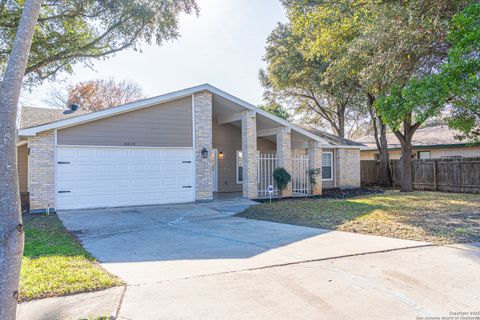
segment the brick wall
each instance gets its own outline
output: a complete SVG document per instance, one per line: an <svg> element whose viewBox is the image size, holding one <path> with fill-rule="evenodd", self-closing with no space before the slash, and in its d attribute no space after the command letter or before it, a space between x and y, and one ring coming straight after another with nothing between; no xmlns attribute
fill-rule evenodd
<svg viewBox="0 0 480 320"><path fill-rule="evenodd" d="M322 149L316 141L310 141L308 151L307 149L309 160L309 169L319 169L319 173L316 177L316 183L314 189L310 192L314 195L318 195L322 194L322 176L321 172L322 166Z"/></svg>
<svg viewBox="0 0 480 320"><path fill-rule="evenodd" d="M290 128L282 127L277 130L276 136L277 154L279 161L279 167L283 167L291 175L293 175L292 160L291 137L291 132ZM288 197L292 195L292 181L287 186L282 192L282 197Z"/></svg>
<svg viewBox="0 0 480 320"><path fill-rule="evenodd" d="M360 187L360 149L355 149L342 148L337 150L337 177L337 188L353 188Z"/></svg>
<svg viewBox="0 0 480 320"><path fill-rule="evenodd" d="M50 130L45 132L39 133L35 136L28 138L28 146L30 150L28 160L28 189L30 193L30 210L44 210L48 207L55 208L55 192L54 188L55 178L54 150L55 146L54 130Z"/></svg>
<svg viewBox="0 0 480 320"><path fill-rule="evenodd" d="M211 162L212 148L212 94L208 90L194 94L194 99L195 133L195 155L196 177L195 181L196 201L205 201L213 199L213 182L212 177L213 175ZM203 148L206 148L208 152L208 157L203 159L201 152Z"/></svg>
<svg viewBox="0 0 480 320"><path fill-rule="evenodd" d="M256 120L256 115L254 111L250 110L246 110L241 112L242 140L243 170L243 197L251 199L254 199L258 197L257 175L257 143Z"/></svg>

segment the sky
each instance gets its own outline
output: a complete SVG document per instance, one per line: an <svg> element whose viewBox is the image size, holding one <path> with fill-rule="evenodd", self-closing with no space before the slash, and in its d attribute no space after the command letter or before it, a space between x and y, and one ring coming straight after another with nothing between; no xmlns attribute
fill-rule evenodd
<svg viewBox="0 0 480 320"><path fill-rule="evenodd" d="M266 39L277 23L286 21L285 11L278 0L197 0L200 10L199 16L182 14L179 26L180 37L161 46L153 45L142 45L142 53L131 50L123 51L108 59L95 61L93 71L82 64L74 65L74 75L63 74L60 81L43 83L43 85L22 93L21 104L30 106L49 107L45 100L54 88L87 80L112 77L119 80L133 80L142 87L145 95L150 97L204 83L209 83L242 99L254 104L261 104L263 90L258 79L258 70L265 65L262 60Z"/></svg>

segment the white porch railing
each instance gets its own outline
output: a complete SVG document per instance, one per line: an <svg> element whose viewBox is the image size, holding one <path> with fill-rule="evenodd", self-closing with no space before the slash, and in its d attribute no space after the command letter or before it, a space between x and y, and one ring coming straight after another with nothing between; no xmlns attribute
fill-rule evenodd
<svg viewBox="0 0 480 320"><path fill-rule="evenodd" d="M292 192L294 196L305 196L309 195L310 191L308 172L309 166L309 160L308 155L296 154L292 156Z"/></svg>
<svg viewBox="0 0 480 320"><path fill-rule="evenodd" d="M264 154L258 153L258 194L259 198L269 197L268 188L271 184L274 188L274 191L272 195L274 197L278 197L278 191L275 183L273 177L273 172L278 166L278 159L276 154Z"/></svg>
<svg viewBox="0 0 480 320"><path fill-rule="evenodd" d="M259 198L264 198L269 197L268 188L271 184L274 188L273 197L278 197L278 190L273 178L273 172L279 165L279 160L276 154L264 154L258 153L258 194ZM310 188L308 174L308 155L292 155L292 172L290 172L292 179L292 194L295 196L307 196L310 192Z"/></svg>

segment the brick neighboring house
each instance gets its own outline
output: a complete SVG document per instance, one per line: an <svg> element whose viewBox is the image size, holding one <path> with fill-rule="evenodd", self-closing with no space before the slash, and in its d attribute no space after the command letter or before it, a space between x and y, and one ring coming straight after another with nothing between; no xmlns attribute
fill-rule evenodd
<svg viewBox="0 0 480 320"><path fill-rule="evenodd" d="M246 198L255 199L265 193L263 179L269 179L274 166L267 167L259 154L268 154L276 159L276 165L285 167L294 177L286 195L320 194L323 188L348 188L360 186L360 146L321 132L314 133L292 124L208 84L205 84L96 112L84 113L79 110L57 110L37 108L23 108L18 133L18 156L20 187L21 192L29 192L31 212L42 212L48 208L60 210L65 209L123 206L208 201L222 193L235 193ZM322 174L318 176L315 190L309 190L307 168L322 168ZM297 186L303 183L303 190Z"/></svg>
<svg viewBox="0 0 480 320"><path fill-rule="evenodd" d="M480 157L480 145L469 145L454 138L458 133L451 129L446 125L438 125L418 129L415 133L412 141L414 158L419 159L463 158L474 157ZM376 144L372 137L365 137L355 140L367 146L361 149L361 160L377 160L379 156ZM390 159L395 160L401 158L401 148L400 143L394 134L390 133L387 137Z"/></svg>

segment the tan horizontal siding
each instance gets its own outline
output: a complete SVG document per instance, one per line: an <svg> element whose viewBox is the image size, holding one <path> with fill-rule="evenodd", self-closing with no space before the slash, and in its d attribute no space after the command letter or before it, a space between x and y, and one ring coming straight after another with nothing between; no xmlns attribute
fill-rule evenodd
<svg viewBox="0 0 480 320"><path fill-rule="evenodd" d="M187 97L138 110L83 124L63 129L58 131L57 140L58 145L78 145L101 146L119 146L132 145L144 147L192 147L192 118L191 97Z"/></svg>
<svg viewBox="0 0 480 320"><path fill-rule="evenodd" d="M18 168L19 184L20 192L28 192L28 145L24 145L17 148L17 164Z"/></svg>
<svg viewBox="0 0 480 320"><path fill-rule="evenodd" d="M238 192L242 191L242 184L236 184L236 151L242 149L241 140L241 128L235 126L230 124L219 125L217 120L214 118L212 122L213 126L213 148L218 150L218 153L223 152L223 159L218 159L218 192Z"/></svg>
<svg viewBox="0 0 480 320"><path fill-rule="evenodd" d="M213 119L213 148L218 150L218 153L223 152L223 159L218 159L218 192L238 192L242 191L242 184L236 184L236 150L242 150L241 133L241 128L237 126L230 124L219 125L217 119ZM260 152L273 154L276 153L276 144L263 138L257 138L257 148Z"/></svg>

